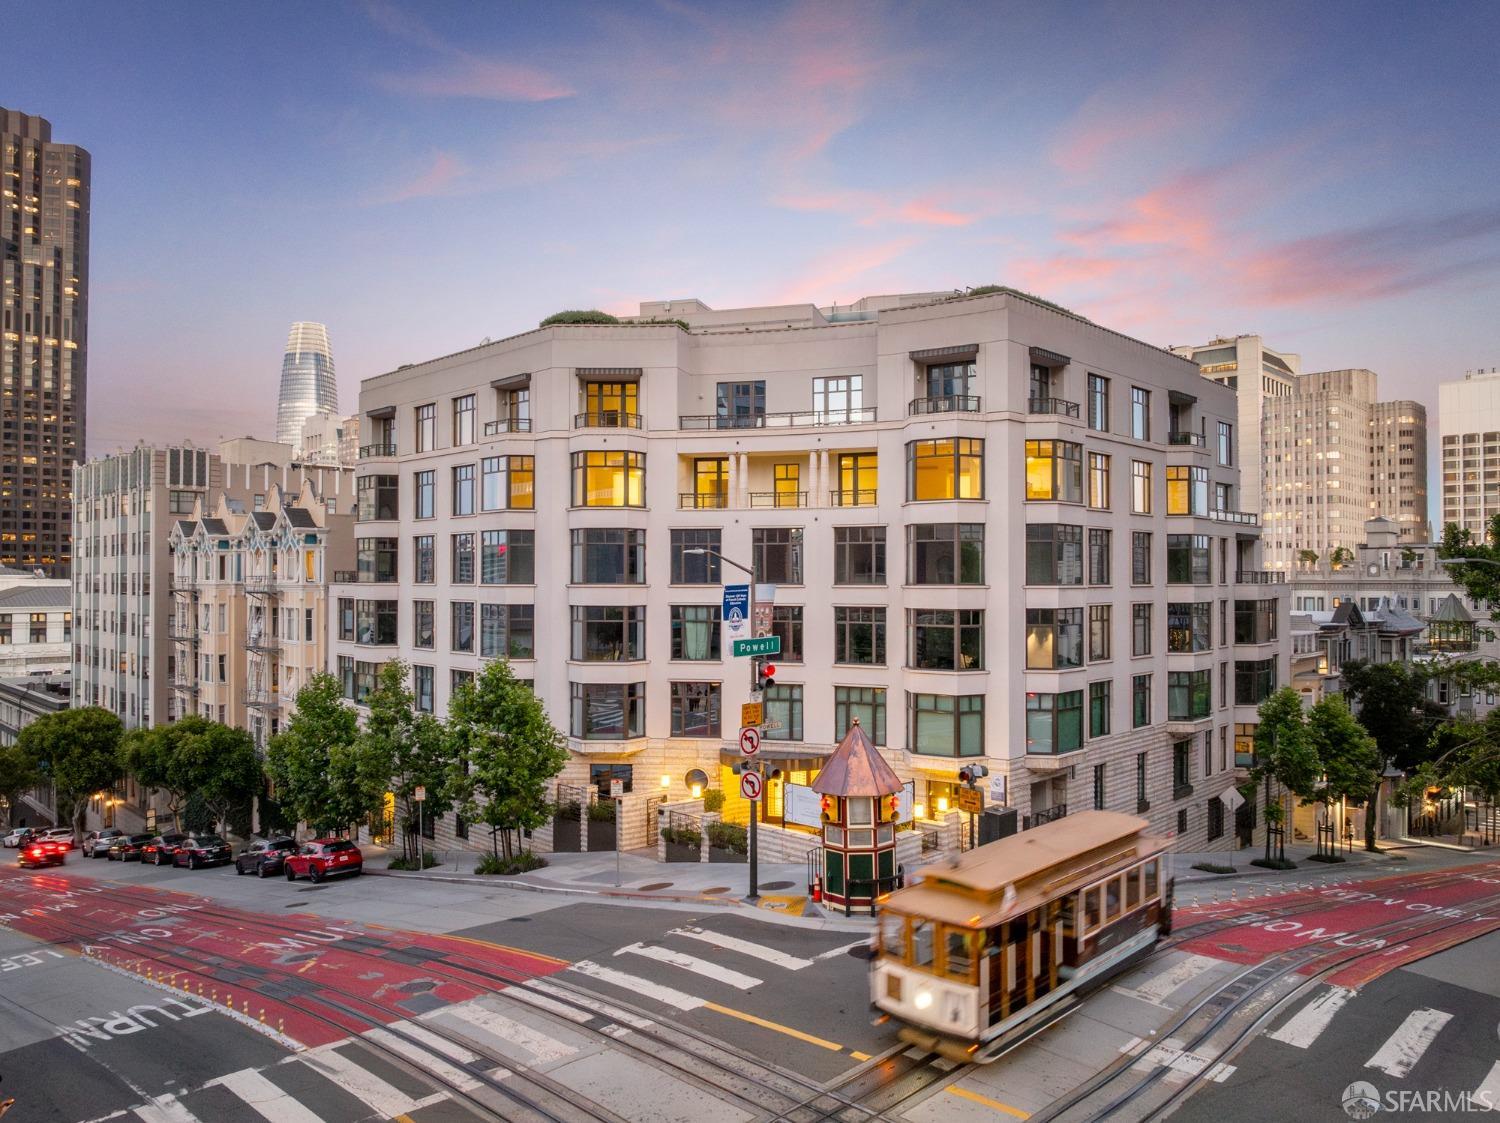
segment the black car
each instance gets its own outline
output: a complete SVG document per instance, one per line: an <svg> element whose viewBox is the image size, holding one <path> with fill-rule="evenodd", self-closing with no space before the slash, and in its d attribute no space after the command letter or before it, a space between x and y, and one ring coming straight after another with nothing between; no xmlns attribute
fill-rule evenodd
<svg viewBox="0 0 1500 1123"><path fill-rule="evenodd" d="M171 864L176 850L181 845L189 840L188 836L180 831L154 836L143 846L141 856L142 862L151 862L156 865Z"/></svg>
<svg viewBox="0 0 1500 1123"><path fill-rule="evenodd" d="M156 836L146 833L140 833L121 837L114 839L107 853L108 860L116 861L142 860L144 846Z"/></svg>
<svg viewBox="0 0 1500 1123"><path fill-rule="evenodd" d="M237 874L241 875L253 872L263 879L281 873L285 856L297 850L297 843L292 838L278 837L279 838L254 840L235 860Z"/></svg>
<svg viewBox="0 0 1500 1123"><path fill-rule="evenodd" d="M82 849L83 853L91 859L107 856L112 846L116 841L124 836L124 832L117 828L105 828L87 838Z"/></svg>
<svg viewBox="0 0 1500 1123"><path fill-rule="evenodd" d="M232 850L227 842L215 835L204 835L189 838L179 844L173 854L172 862L173 866L184 866L195 870L204 866L227 863L233 860Z"/></svg>

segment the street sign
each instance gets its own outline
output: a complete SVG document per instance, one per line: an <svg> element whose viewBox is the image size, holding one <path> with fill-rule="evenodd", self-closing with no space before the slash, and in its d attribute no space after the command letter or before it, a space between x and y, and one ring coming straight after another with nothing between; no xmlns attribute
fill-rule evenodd
<svg viewBox="0 0 1500 1123"><path fill-rule="evenodd" d="M413 794L414 801L419 802L425 801L427 795L425 786L417 785Z"/></svg>
<svg viewBox="0 0 1500 1123"><path fill-rule="evenodd" d="M741 777L740 788L741 794L746 800L755 801L760 800L763 790L763 778L760 772L744 772Z"/></svg>
<svg viewBox="0 0 1500 1123"><path fill-rule="evenodd" d="M781 641L779 636L763 636L754 638L734 640L732 646L732 656L737 657L775 655L779 655L781 650Z"/></svg>
<svg viewBox="0 0 1500 1123"><path fill-rule="evenodd" d="M990 800L1003 806L1007 804L1007 776L1001 775L990 775L989 796Z"/></svg>
<svg viewBox="0 0 1500 1123"><path fill-rule="evenodd" d="M751 637L750 604L750 589L748 585L740 585L726 585L723 590L722 617L726 636L732 641Z"/></svg>
<svg viewBox="0 0 1500 1123"><path fill-rule="evenodd" d="M738 742L740 750L744 756L753 756L760 749L761 735L759 730L753 727L747 727L740 731Z"/></svg>
<svg viewBox="0 0 1500 1123"><path fill-rule="evenodd" d="M763 706L761 702L742 703L741 712L741 727L759 726L763 719Z"/></svg>
<svg viewBox="0 0 1500 1123"><path fill-rule="evenodd" d="M623 797L624 792L623 779L610 779L610 799L618 799Z"/></svg>
<svg viewBox="0 0 1500 1123"><path fill-rule="evenodd" d="M958 810L974 814L982 813L983 808L983 793L977 789L972 789L965 787L959 787L957 795Z"/></svg>

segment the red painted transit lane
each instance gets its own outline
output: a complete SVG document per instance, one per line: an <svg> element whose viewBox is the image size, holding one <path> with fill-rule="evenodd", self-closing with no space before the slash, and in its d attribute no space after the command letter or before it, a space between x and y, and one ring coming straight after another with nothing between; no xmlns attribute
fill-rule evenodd
<svg viewBox="0 0 1500 1123"><path fill-rule="evenodd" d="M1314 948L1300 971L1309 975L1347 959L1349 964L1328 978L1331 983L1355 988L1403 965L1500 928L1500 862L1370 879L1338 885L1314 885L1262 900L1191 906L1177 910L1177 924L1184 927L1212 920L1223 926L1183 941L1182 950L1234 962L1254 965L1271 955L1297 948ZM1351 949L1365 953L1351 959Z"/></svg>
<svg viewBox="0 0 1500 1123"><path fill-rule="evenodd" d="M175 891L0 869L0 925L224 1008L262 1023L307 1046L322 1045L447 1004L462 1002L524 980L553 974L567 966L565 961L497 944L306 915L274 917L227 907L207 897Z"/></svg>

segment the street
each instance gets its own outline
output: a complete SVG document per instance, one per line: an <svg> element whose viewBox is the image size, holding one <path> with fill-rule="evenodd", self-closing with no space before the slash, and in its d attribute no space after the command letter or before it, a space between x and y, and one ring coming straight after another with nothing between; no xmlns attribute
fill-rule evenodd
<svg viewBox="0 0 1500 1123"><path fill-rule="evenodd" d="M1498 867L1440 853L1348 872L1314 869L1269 880L1182 886L1176 931L1153 958L1090 997L1069 1017L988 1066L954 1066L897 1045L893 1026L872 1024L865 989L867 936L856 928L774 918L748 910L553 897L480 885L373 877L315 885L236 877L232 867L194 872L80 860L45 873L0 870L0 1091L18 1100L9 1120L274 1121L352 1123L356 1120L822 1118L1147 1118L1166 1110L1183 1119L1263 1118L1267 1095L1295 1095L1300 1117L1340 1119L1343 1088L1361 1078L1385 1090L1496 1090L1500 991L1486 967L1500 943Z"/></svg>

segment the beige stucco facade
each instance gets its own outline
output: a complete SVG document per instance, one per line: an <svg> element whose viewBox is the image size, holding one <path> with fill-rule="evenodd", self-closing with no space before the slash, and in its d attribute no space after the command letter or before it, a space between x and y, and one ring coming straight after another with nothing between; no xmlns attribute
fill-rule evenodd
<svg viewBox="0 0 1500 1123"><path fill-rule="evenodd" d="M1490 520L1500 512L1500 368L1467 372L1463 379L1439 384L1440 471L1442 479L1441 524L1455 524L1470 531L1476 540L1484 540Z"/></svg>

